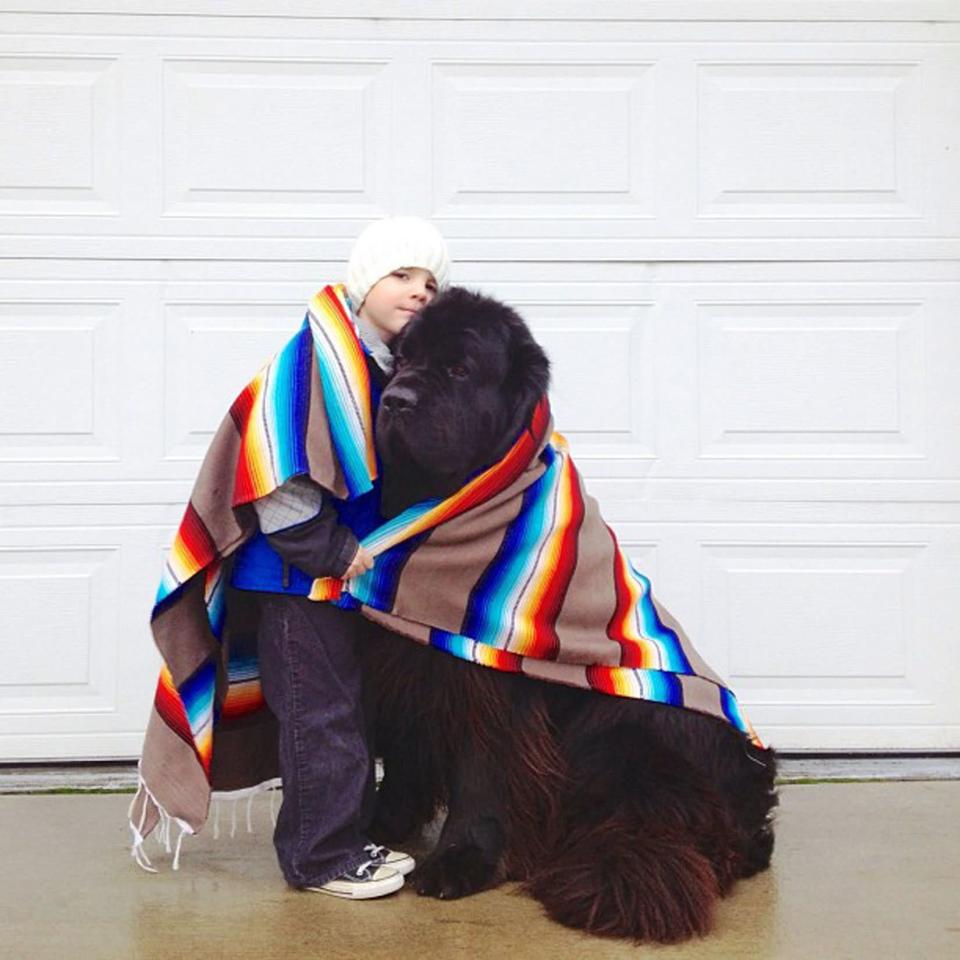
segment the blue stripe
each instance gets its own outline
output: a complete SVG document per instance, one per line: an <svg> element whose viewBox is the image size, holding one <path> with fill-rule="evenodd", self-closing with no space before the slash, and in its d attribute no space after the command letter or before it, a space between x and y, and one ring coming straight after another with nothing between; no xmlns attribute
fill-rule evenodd
<svg viewBox="0 0 960 960"><path fill-rule="evenodd" d="M430 631L429 642L431 646L467 661L473 661L473 642L469 637L459 634L455 634L435 628Z"/></svg>
<svg viewBox="0 0 960 960"><path fill-rule="evenodd" d="M207 613L212 633L219 642L222 638L222 634L226 616L225 593L225 579L222 569L217 576L213 590L207 604Z"/></svg>
<svg viewBox="0 0 960 960"><path fill-rule="evenodd" d="M282 483L295 474L306 472L308 468L306 463L304 437L307 408L305 393L303 342L305 334L312 344L310 331L302 330L292 338L275 358L270 379L270 396L271 424L274 434L272 447L275 452L278 483ZM309 364L309 352L305 356Z"/></svg>
<svg viewBox="0 0 960 960"><path fill-rule="evenodd" d="M661 668L675 673L691 675L695 672L683 651L676 633L661 622L652 599L652 590L650 580L639 572L629 562L629 572L643 585L643 595L639 603L639 611L642 622L642 634L657 644L661 654Z"/></svg>
<svg viewBox="0 0 960 960"><path fill-rule="evenodd" d="M241 682L258 679L259 675L258 661L256 657L245 656L241 657L231 658L228 665L228 677L230 683Z"/></svg>
<svg viewBox="0 0 960 960"><path fill-rule="evenodd" d="M212 714L216 675L216 667L212 660L206 662L189 678L178 688L191 728L194 734L205 724Z"/></svg>
<svg viewBox="0 0 960 960"><path fill-rule="evenodd" d="M425 531L390 548L379 555L373 568L351 582L350 593L359 600L376 609L388 612L393 609L401 573L410 556L433 531Z"/></svg>
<svg viewBox="0 0 960 960"><path fill-rule="evenodd" d="M734 694L727 687L719 686L721 707L724 714L730 723L738 729L745 733L749 733L749 729L741 712L739 704Z"/></svg>
<svg viewBox="0 0 960 960"><path fill-rule="evenodd" d="M676 706L683 706L682 686L676 675L659 670L639 670L642 675L642 685L649 690L648 700Z"/></svg>
<svg viewBox="0 0 960 960"><path fill-rule="evenodd" d="M347 485L349 499L367 492L372 488L365 456L365 441L362 424L354 410L345 376L326 333L319 324L321 331L314 341L331 438Z"/></svg>
<svg viewBox="0 0 960 960"><path fill-rule="evenodd" d="M549 444L544 450L543 459L548 464L545 473L524 492L520 510L516 518L509 524L497 553L472 590L468 600L461 633L492 646L504 647L506 638L497 638L510 615L510 594L516 590L523 575L523 568L534 552L534 547L542 537L551 492L557 476L559 461Z"/></svg>

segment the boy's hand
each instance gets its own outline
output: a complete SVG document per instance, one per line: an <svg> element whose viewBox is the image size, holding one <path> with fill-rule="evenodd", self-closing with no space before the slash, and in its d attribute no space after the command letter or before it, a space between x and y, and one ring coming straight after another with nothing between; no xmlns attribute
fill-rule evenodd
<svg viewBox="0 0 960 960"><path fill-rule="evenodd" d="M350 565L344 573L341 579L346 580L359 575L373 568L375 559L362 545L359 546Z"/></svg>

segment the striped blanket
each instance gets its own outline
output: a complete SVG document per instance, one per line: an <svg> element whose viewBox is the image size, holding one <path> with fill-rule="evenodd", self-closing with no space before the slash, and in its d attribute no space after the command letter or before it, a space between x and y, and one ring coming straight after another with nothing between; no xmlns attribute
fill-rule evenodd
<svg viewBox="0 0 960 960"><path fill-rule="evenodd" d="M471 478L452 497L418 503L364 535L360 541L377 558L373 569L347 582L327 577L313 581L309 598L353 609L401 634L484 666L619 695L686 707L724 719L759 744L735 697L699 656L677 622L652 596L650 581L632 565L586 492L562 435L554 431L547 397L540 399L529 423L502 459ZM378 489L369 374L344 287L326 286L312 298L302 327L237 397L216 433L202 465L167 560L151 618L152 632L164 660L144 744L138 789L129 810L135 858L151 870L142 842L156 826L169 850L172 823L183 833L195 833L206 821L211 791L243 791L276 781L276 724L261 694L249 607L257 597L228 589L230 555L257 531L252 503L295 475L306 474L341 500L351 500Z"/></svg>

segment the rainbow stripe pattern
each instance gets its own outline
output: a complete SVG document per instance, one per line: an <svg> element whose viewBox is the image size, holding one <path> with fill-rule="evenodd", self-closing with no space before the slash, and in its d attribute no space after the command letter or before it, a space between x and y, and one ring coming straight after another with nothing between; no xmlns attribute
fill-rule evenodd
<svg viewBox="0 0 960 960"><path fill-rule="evenodd" d="M237 507L272 492L290 477L309 472L306 436L314 355L326 402L329 430L351 498L371 490L377 474L373 440L369 374L343 285L326 286L311 298L302 326L274 359L260 370L234 401L228 413L239 439L231 507ZM265 705L255 658L232 656L227 666L227 692L220 706L215 705L216 668L212 656L176 686L166 665L158 682L155 707L169 727L192 746L209 776L214 725L254 713ZM208 631L220 642L226 617L222 552L193 503L189 502L166 559L151 618L155 619L180 598L185 587L202 574L202 599ZM331 585L331 600L339 596L339 589Z"/></svg>
<svg viewBox="0 0 960 960"><path fill-rule="evenodd" d="M606 635L615 654L611 662L588 664L564 646L560 622L578 564L588 514L586 494L563 435L553 431L549 406L545 395L503 459L469 479L452 497L417 503L363 537L362 543L378 560L372 570L347 582L329 578L314 580L309 598L393 614L405 569L436 528L455 520L505 490L534 465L539 472L520 492L520 507L504 529L499 544L465 598L462 620L455 632L430 623L412 621L432 646L474 663L509 672L535 672L530 663L553 664L549 678L581 684L607 694L685 706L689 689L716 705L713 711L759 743L733 693L714 679L696 676L681 638L660 619L648 579L634 567L605 523L590 536L608 536L615 604L607 622L597 624L598 636ZM374 489L377 478L371 387L364 355L343 286L327 286L311 299L303 325L274 359L257 373L230 408L229 417L238 440L231 507L236 508L268 494L292 476L309 472L307 437L311 391L321 389L332 448L351 500ZM248 650L231 654L226 669L227 693L219 705L215 699L216 669L213 655L176 686L166 666L161 675L154 704L168 726L192 747L209 776L215 726L252 715L264 706L255 655ZM202 606L203 628L219 642L224 632L226 591L221 561L240 543L218 546L192 501L187 507L166 562L153 613L154 620L191 587L191 602Z"/></svg>
<svg viewBox="0 0 960 960"><path fill-rule="evenodd" d="M374 569L346 583L325 578L314 582L312 599L332 599L344 606L362 604L387 613L393 609L405 563L431 529L458 516L512 484L538 451L545 472L523 492L519 514L508 524L497 553L471 591L460 630L456 633L427 625L430 645L463 659L507 672L522 672L526 661L555 661L563 658L557 625L578 560L578 544L586 513L583 486L562 433L551 432L547 444L542 443L552 421L545 396L536 407L530 424L503 459L473 479L446 501L430 500L411 507L364 538L363 545L378 558ZM606 626L606 635L620 648L619 663L590 665L583 670L586 685L603 693L685 706L683 676L693 678L700 686L713 687L719 712L733 725L761 744L730 689L696 675L677 633L662 622L653 599L650 581L632 565L609 526L603 525L612 542L612 573L617 606Z"/></svg>
<svg viewBox="0 0 960 960"><path fill-rule="evenodd" d="M494 648L537 659L555 660L560 646L555 626L577 559L576 545L585 510L576 472L569 455L566 440L555 432L541 455L547 470L525 492L519 515L508 527L497 555L469 597L463 632Z"/></svg>

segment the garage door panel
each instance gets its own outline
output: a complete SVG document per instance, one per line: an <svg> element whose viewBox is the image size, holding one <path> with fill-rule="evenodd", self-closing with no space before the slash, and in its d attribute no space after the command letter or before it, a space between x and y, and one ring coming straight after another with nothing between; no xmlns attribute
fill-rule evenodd
<svg viewBox="0 0 960 960"><path fill-rule="evenodd" d="M528 318L553 363L552 393L557 419L590 476L663 477L769 479L788 477L937 479L956 476L960 468L960 436L955 427L960 409L960 386L951 372L960 353L960 328L952 321L960 307L960 287L954 284L779 283L694 284L680 280L620 289L615 301L603 283L554 284L548 298L521 283L493 285Z"/></svg>
<svg viewBox="0 0 960 960"><path fill-rule="evenodd" d="M820 302L698 304L698 355L700 359L699 458L793 458L798 460L882 457L893 459L926 459L924 358L925 354L922 303Z"/></svg>
<svg viewBox="0 0 960 960"><path fill-rule="evenodd" d="M130 748L145 726L160 661L149 637L148 615L165 546L170 543L169 525L124 527L89 523L90 508L73 507L71 524L17 527L6 525L0 530L0 636L6 665L0 685L0 754L6 759L40 759L79 756L130 756ZM128 748L115 752L115 745L125 738Z"/></svg>
<svg viewBox="0 0 960 960"><path fill-rule="evenodd" d="M53 284L43 290L35 289L33 297L23 300L6 299L0 294L0 462L116 462L123 458L120 401L122 390L122 317L118 301L104 298L100 302L65 298Z"/></svg>
<svg viewBox="0 0 960 960"><path fill-rule="evenodd" d="M714 475L773 476L777 470L804 477L882 477L923 478L955 477L960 467L960 437L956 430L960 386L950 372L960 351L960 330L954 322L960 289L941 285L888 287L878 283L865 287L860 284L783 287L770 296L756 287L740 300L726 292L722 303L696 293L696 348L688 344L690 390L698 405L682 422L698 424L698 437L678 470Z"/></svg>
<svg viewBox="0 0 960 960"><path fill-rule="evenodd" d="M652 63L639 62L611 64L605 59L559 62L551 56L547 62L511 61L499 56L478 62L434 63L431 78L433 92L431 173L433 178L432 217L439 219L492 216L515 222L538 217L561 218L574 216L605 219L613 206L618 217L649 218L654 216L653 138L642 133L655 127Z"/></svg>
<svg viewBox="0 0 960 960"><path fill-rule="evenodd" d="M620 255L647 257L651 241L711 239L708 256L722 258L751 240L769 239L813 258L823 251L799 239L842 241L847 255L877 255L876 238L889 242L885 252L943 253L960 231L960 190L955 149L960 120L955 104L960 68L950 43L916 43L892 26L886 42L864 42L857 24L837 25L835 42L796 42L784 28L777 39L734 42L714 25L699 24L699 37L624 42L612 23L603 38L581 43L578 31L532 43L506 23L501 37L462 42L437 33L429 42L409 43L381 35L338 39L225 36L203 40L173 32L162 18L154 18L155 36L0 35L0 88L6 115L22 130L0 165L0 226L5 243L17 235L101 236L104 256L142 255L209 258L211 248L195 243L177 246L177 238L213 237L225 256L249 250L248 239L284 240L282 256L315 256L318 235L340 257L361 222L397 206L436 217L453 240L495 240L501 256L536 259L543 242L566 260L583 256L583 239L616 240ZM767 259L778 249L753 245L754 254Z"/></svg>
<svg viewBox="0 0 960 960"><path fill-rule="evenodd" d="M400 140L393 100L395 85L389 63L290 58L183 59L163 58L163 171L164 195L162 216L185 216L193 218L319 216L371 217L390 205L391 146Z"/></svg>
<svg viewBox="0 0 960 960"><path fill-rule="evenodd" d="M701 63L698 68L698 111L700 152L698 159L698 216L732 219L802 217L829 220L874 218L921 218L923 205L919 89L920 63L831 62L825 59L814 63Z"/></svg>
<svg viewBox="0 0 960 960"><path fill-rule="evenodd" d="M92 218L105 215L121 216L121 114L118 57L77 55L74 48L62 56L18 56L12 51L0 54L0 114L7 130L18 134L8 140L0 157L0 216L62 216Z"/></svg>
<svg viewBox="0 0 960 960"><path fill-rule="evenodd" d="M960 470L960 384L953 373L960 350L960 286L955 284L813 283L692 283L680 278L654 284L620 285L612 299L598 267L595 281L541 285L480 280L473 285L502 294L526 316L554 363L552 395L558 423L590 476L756 480L761 497L765 478L954 480ZM201 284L88 282L0 282L0 333L7 367L0 418L0 477L8 480L189 479L226 407L253 373L300 324L309 293L320 280L268 281L244 287L214 277Z"/></svg>

